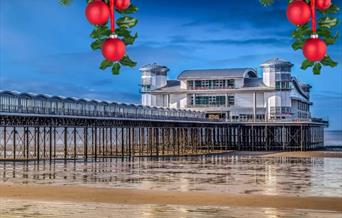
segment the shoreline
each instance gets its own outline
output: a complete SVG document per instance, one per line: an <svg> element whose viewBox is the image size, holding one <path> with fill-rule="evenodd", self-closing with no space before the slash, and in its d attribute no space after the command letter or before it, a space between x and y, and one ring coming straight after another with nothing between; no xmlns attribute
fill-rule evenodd
<svg viewBox="0 0 342 218"><path fill-rule="evenodd" d="M240 194L208 192L184 192L168 191L146 190L131 189L103 188L96 188L73 186L30 185L26 185L8 184L4 183L0 185L0 199L40 200L44 201L53 202L67 201L68 202L91 202L100 203L123 204L159 204L178 205L201 206L223 206L246 207L261 207L284 208L322 210L337 211L342 212L342 197L320 197L316 196L308 197L293 196Z"/></svg>
<svg viewBox="0 0 342 218"><path fill-rule="evenodd" d="M250 156L251 157L270 158L269 157L293 158L342 158L342 151L321 150L305 151L245 151L230 150L226 151L213 151L212 153L208 153L188 154L190 155L185 154L177 156L169 155L161 155L157 157L142 156L126 157L123 158L150 158L154 159L173 158L186 158L208 156L227 156L246 157ZM0 157L0 162L28 162L37 161L37 159L15 159L17 160L9 159L1 159ZM98 157L97 160L108 159L122 159L122 157ZM71 158L67 159L59 158L57 159L52 159L51 161L63 161L67 160L74 161L75 159ZM38 161L50 161L49 159L41 159ZM81 158L76 160L85 160ZM90 161L94 158L89 158Z"/></svg>

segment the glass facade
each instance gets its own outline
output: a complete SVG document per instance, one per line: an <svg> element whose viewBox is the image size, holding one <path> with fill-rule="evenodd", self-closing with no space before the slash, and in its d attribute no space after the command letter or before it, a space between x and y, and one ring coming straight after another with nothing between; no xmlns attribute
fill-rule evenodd
<svg viewBox="0 0 342 218"><path fill-rule="evenodd" d="M226 106L226 105L230 106L234 105L235 101L234 96L230 96L230 94L227 99L225 95L211 96L201 96L195 95L195 97L193 96L191 96L191 100L190 105L196 107L196 106L201 107L219 107Z"/></svg>
<svg viewBox="0 0 342 218"><path fill-rule="evenodd" d="M187 86L189 90L200 90L217 89L231 89L235 88L235 81L232 79L228 79L230 80L191 80L187 81Z"/></svg>

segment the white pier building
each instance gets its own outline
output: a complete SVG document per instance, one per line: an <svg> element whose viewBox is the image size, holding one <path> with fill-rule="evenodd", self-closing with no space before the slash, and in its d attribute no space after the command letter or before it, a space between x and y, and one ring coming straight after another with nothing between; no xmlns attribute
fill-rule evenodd
<svg viewBox="0 0 342 218"><path fill-rule="evenodd" d="M310 111L311 102L310 101L310 85L299 82L291 73L292 63L278 58L267 61L260 65L262 69L262 78L258 78L257 69L249 68L216 69L200 70L184 70L177 78L177 80L167 80L167 72L170 70L166 67L155 64L143 66L140 70L142 74L141 81L142 105L149 106L184 109L189 109L206 112L208 118L217 119L224 119L231 122L257 122L284 120L294 121L299 120L310 120L311 116Z"/></svg>

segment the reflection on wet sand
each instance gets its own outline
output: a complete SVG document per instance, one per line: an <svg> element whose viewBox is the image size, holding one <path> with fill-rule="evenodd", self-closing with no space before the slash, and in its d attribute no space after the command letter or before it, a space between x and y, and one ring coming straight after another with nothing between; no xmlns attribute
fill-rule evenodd
<svg viewBox="0 0 342 218"><path fill-rule="evenodd" d="M207 156L180 158L165 158L152 161L146 158L137 158L129 160L113 159L106 159L86 162L82 161L27 162L4 162L0 164L0 179L4 182L27 184L84 185L84 186L118 188L134 188L148 190L193 191L204 191L225 192L241 194L291 195L310 196L325 196L342 197L342 159L334 158L288 158L272 157L264 158L252 156L233 156L218 155L214 156Z"/></svg>
<svg viewBox="0 0 342 218"><path fill-rule="evenodd" d="M8 200L0 199L1 204L3 207L1 214L5 217L11 218L18 217L40 218L47 217L78 217L82 218L93 217L138 217L142 218L159 217L175 217L179 218L192 217L252 217L256 218L261 217L265 218L288 217L290 213L292 217L303 217L301 218L312 217L339 218L341 214L339 212L314 210L292 209L259 208L237 207L224 207L202 206L161 205L147 204L132 205L126 204L85 203L55 202L54 203L41 201Z"/></svg>

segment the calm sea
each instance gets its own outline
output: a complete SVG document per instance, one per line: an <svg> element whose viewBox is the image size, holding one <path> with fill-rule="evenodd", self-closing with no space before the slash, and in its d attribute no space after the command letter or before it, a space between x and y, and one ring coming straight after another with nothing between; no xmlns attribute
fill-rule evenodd
<svg viewBox="0 0 342 218"><path fill-rule="evenodd" d="M342 131L338 130L334 131L325 131L325 146L342 146Z"/></svg>

